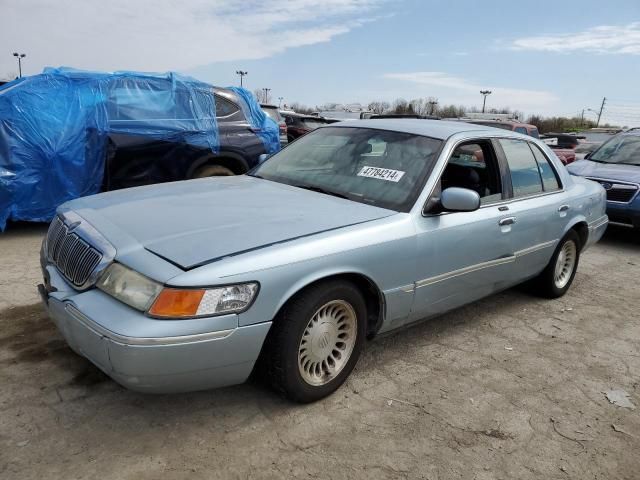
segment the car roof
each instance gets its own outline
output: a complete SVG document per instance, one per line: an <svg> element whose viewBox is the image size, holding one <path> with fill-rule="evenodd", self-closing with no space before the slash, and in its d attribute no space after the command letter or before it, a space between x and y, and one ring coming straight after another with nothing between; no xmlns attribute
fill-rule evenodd
<svg viewBox="0 0 640 480"><path fill-rule="evenodd" d="M488 132L492 134L498 131L506 136L519 136L511 132L496 128L456 121L433 120L423 119L366 119L355 122L342 122L330 124L331 127L347 127L368 128L401 132L441 139L446 139L455 134L466 132L471 132L475 133Z"/></svg>

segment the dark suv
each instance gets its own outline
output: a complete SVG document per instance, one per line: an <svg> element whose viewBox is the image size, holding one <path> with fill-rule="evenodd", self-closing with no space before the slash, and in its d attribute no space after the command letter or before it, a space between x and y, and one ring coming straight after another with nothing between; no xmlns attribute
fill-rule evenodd
<svg viewBox="0 0 640 480"><path fill-rule="evenodd" d="M268 153L262 140L255 132L245 115L241 106L243 101L233 90L214 87L212 93L215 99L216 116L220 146L218 153L213 153L210 148L183 138L178 141L167 139L158 140L146 135L144 131L137 135L134 128L127 128L127 134L109 133L110 152L107 158L102 190L110 190L168 181L217 176L227 176L245 173L256 165L261 154ZM127 119L115 112L111 116L112 132L117 131L119 124L139 121L139 119ZM117 99L113 100L112 105L117 105Z"/></svg>
<svg viewBox="0 0 640 480"><path fill-rule="evenodd" d="M278 125L266 115L249 91L241 88L220 88L175 73L151 74L136 72L99 73L63 68L47 68L41 74L20 78L0 88L0 231L8 220L47 221L53 217L58 206L66 201L107 190L201 177L243 174L256 165L261 155L276 153L280 148Z"/></svg>

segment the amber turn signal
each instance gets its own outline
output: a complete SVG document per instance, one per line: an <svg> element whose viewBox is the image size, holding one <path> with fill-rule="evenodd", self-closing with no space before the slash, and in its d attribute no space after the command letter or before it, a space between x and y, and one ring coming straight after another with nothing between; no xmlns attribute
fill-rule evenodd
<svg viewBox="0 0 640 480"><path fill-rule="evenodd" d="M162 290L149 310L149 314L156 317L167 317L171 318L188 317L192 317L197 315L198 309L201 301L205 293L205 290L185 290L166 288Z"/></svg>

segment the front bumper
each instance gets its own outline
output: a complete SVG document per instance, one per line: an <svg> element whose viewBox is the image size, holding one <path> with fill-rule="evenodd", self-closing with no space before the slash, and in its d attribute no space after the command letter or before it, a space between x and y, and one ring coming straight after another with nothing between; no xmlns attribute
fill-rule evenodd
<svg viewBox="0 0 640 480"><path fill-rule="evenodd" d="M631 203L607 202L607 214L610 219L610 224L624 227L640 229L640 196L636 196L635 200Z"/></svg>
<svg viewBox="0 0 640 480"><path fill-rule="evenodd" d="M228 318L233 316L218 317L223 328L206 332L181 332L171 336L171 327L176 321L157 320L151 319L96 290L81 293L58 289L62 280L51 266L45 268L46 287L39 287L46 310L72 349L89 360L121 385L133 390L151 393L168 393L200 390L243 383L251 372L271 324L267 322L240 328ZM155 326L151 322L157 322L152 335L145 325ZM118 328L118 333L106 326ZM109 323L116 318L121 321Z"/></svg>

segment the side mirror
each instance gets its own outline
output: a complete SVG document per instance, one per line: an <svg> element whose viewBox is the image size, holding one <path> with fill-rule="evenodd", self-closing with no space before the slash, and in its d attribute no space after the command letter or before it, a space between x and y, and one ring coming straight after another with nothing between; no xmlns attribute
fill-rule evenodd
<svg viewBox="0 0 640 480"><path fill-rule="evenodd" d="M258 158L258 164L261 164L265 162L270 156L269 154L261 154Z"/></svg>
<svg viewBox="0 0 640 480"><path fill-rule="evenodd" d="M440 203L444 211L457 212L468 212L477 210L480 206L480 197L478 193L470 189L455 187L449 187L441 193Z"/></svg>

